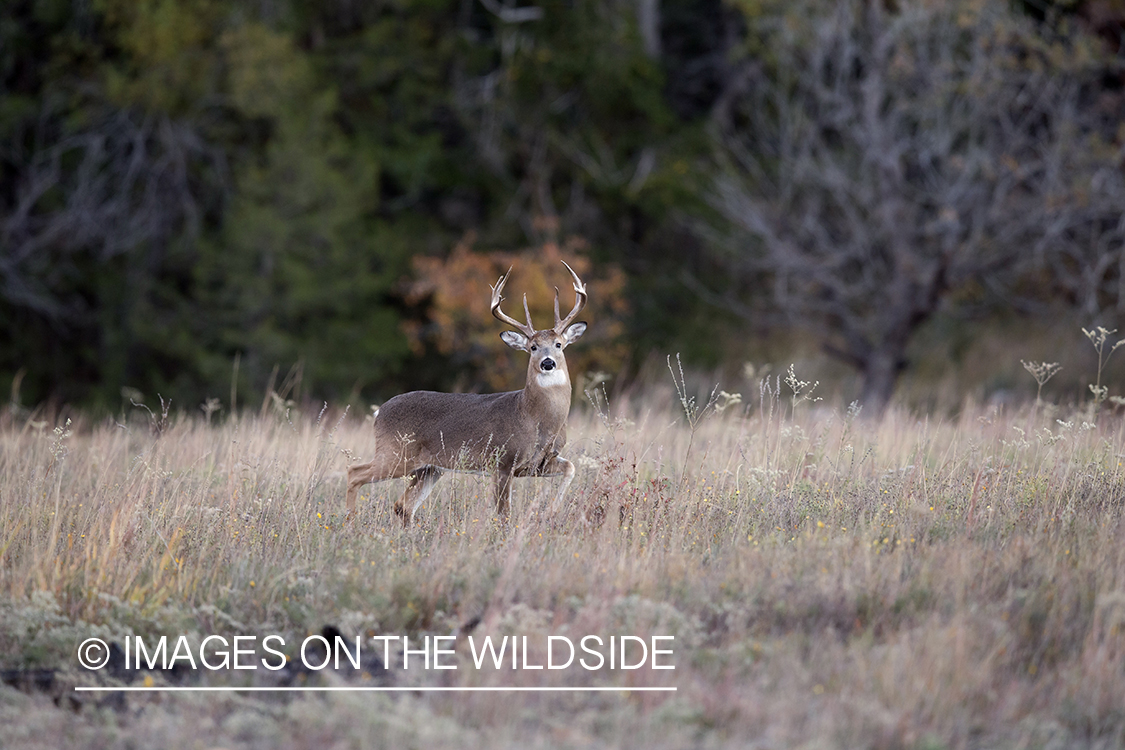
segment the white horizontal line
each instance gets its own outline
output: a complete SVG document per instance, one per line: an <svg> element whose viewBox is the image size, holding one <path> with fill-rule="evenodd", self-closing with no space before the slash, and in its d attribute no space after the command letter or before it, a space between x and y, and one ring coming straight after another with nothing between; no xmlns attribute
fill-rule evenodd
<svg viewBox="0 0 1125 750"><path fill-rule="evenodd" d="M312 686L308 687L256 686L239 687L231 686L163 686L143 687L123 686L119 687L105 686L76 686L74 691L93 692L676 692L678 687L616 687L594 686L587 687L493 686L469 687L423 686L414 687L398 686L389 687L375 686Z"/></svg>

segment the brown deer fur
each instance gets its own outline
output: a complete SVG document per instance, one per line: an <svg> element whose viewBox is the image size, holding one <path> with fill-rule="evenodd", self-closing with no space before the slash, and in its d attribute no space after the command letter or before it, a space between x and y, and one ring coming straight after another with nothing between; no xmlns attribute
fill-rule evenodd
<svg viewBox="0 0 1125 750"><path fill-rule="evenodd" d="M574 282L577 303L566 319L559 318L557 290L555 301L555 327L540 332L533 329L525 300L526 326L500 311L501 292L509 274L502 277L492 291L492 314L520 332L504 331L500 337L511 347L530 353L526 384L522 390L493 394L457 394L422 391L404 393L389 400L377 411L374 424L376 454L370 462L349 467L347 475L347 512L354 516L359 488L368 483L408 476L408 486L393 508L406 526L445 470L494 473L497 514L504 518L509 514L512 477L564 476L552 507L557 507L576 471L572 463L558 454L566 443L566 425L572 390L563 350L586 330L586 323L570 323L586 303L585 287L569 266Z"/></svg>

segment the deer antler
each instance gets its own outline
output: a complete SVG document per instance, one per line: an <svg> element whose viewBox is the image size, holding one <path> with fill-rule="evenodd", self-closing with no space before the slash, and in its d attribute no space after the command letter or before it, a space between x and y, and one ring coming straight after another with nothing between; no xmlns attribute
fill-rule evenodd
<svg viewBox="0 0 1125 750"><path fill-rule="evenodd" d="M512 270L511 268L499 279L496 285L492 287L490 310L495 318L519 331L529 338L533 336L535 332L531 322L530 314L527 312L526 295L524 299L525 312L529 321L526 325L519 322L509 316L500 309L503 288Z"/></svg>
<svg viewBox="0 0 1125 750"><path fill-rule="evenodd" d="M554 331L561 334L585 306L588 298L585 285L576 273L566 262L562 261L564 265L570 273L573 279L573 286L576 296L575 305L565 319L560 319L559 310L559 292L556 286L554 305L555 322Z"/></svg>

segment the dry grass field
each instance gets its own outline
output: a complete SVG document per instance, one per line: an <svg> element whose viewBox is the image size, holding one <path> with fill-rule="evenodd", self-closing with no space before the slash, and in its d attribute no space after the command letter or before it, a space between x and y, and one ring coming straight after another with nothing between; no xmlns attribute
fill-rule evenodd
<svg viewBox="0 0 1125 750"><path fill-rule="evenodd" d="M8 417L0 434L0 719L4 747L339 748L368 747L833 747L846 748L1119 747L1125 744L1125 425L1114 413L1030 405L1017 411L967 407L953 420L892 411L880 420L858 418L843 405L794 400L781 381L719 411L682 403L671 387L573 412L567 453L580 467L563 514L546 515L555 480L517 480L511 524L502 528L489 505L491 482L483 476L446 474L410 529L399 529L390 508L401 482L367 486L354 524L343 519L344 468L371 451L370 426L357 416L268 413L231 420L176 417L54 425ZM346 635L459 635L453 670L373 670L92 673L78 668L76 647L89 636L120 643L128 636L280 635L292 646L330 624ZM466 636L528 635L537 664L547 635L673 635L675 670L473 670ZM115 685L486 686L675 686L676 692L519 693L380 692L77 694L74 685Z"/></svg>

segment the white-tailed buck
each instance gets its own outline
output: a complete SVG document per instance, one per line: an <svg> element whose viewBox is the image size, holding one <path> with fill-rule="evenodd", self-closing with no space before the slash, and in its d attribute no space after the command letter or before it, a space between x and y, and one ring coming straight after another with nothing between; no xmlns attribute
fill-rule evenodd
<svg viewBox="0 0 1125 750"><path fill-rule="evenodd" d="M511 347L531 354L523 390L492 394L455 394L426 391L409 392L390 399L377 410L374 423L376 454L370 462L349 467L347 475L347 512L354 516L358 491L364 484L408 476L406 489L393 508L406 527L445 470L495 473L496 512L503 518L508 515L513 477L563 476L553 507L557 507L575 474L574 464L558 455L566 441L566 426L572 390L563 350L583 334L587 323L572 321L587 302L586 288L576 273L564 262L572 277L577 302L565 318L560 317L558 289L554 301L555 326L538 332L534 329L524 294L525 325L501 311L502 292L511 269L492 287L491 312L497 319L517 330L501 332L501 339Z"/></svg>

